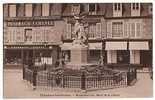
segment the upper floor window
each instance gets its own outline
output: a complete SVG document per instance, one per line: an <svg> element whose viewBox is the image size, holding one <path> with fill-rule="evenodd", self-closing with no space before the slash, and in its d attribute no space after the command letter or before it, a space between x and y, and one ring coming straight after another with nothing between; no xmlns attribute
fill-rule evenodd
<svg viewBox="0 0 155 100"><path fill-rule="evenodd" d="M24 40L27 42L32 42L32 29L25 29Z"/></svg>
<svg viewBox="0 0 155 100"><path fill-rule="evenodd" d="M25 4L25 16L28 17L32 17L32 4Z"/></svg>
<svg viewBox="0 0 155 100"><path fill-rule="evenodd" d="M96 23L90 23L88 29L89 33L88 31L89 34L88 35L89 38L95 38L96 34Z"/></svg>
<svg viewBox="0 0 155 100"><path fill-rule="evenodd" d="M24 4L19 4L15 5L17 6L17 11L16 9L17 13L18 18L19 17L23 17L24 15Z"/></svg>
<svg viewBox="0 0 155 100"><path fill-rule="evenodd" d="M120 11L121 9L121 4L119 3L115 3L114 6L114 10L116 11Z"/></svg>
<svg viewBox="0 0 155 100"><path fill-rule="evenodd" d="M122 15L122 4L120 3L114 3L113 6L113 16L116 17L121 17Z"/></svg>
<svg viewBox="0 0 155 100"><path fill-rule="evenodd" d="M33 16L41 16L42 15L41 12L42 12L41 8L42 8L41 4L33 4Z"/></svg>
<svg viewBox="0 0 155 100"><path fill-rule="evenodd" d="M97 4L89 4L88 7L89 14L96 14L97 8Z"/></svg>
<svg viewBox="0 0 155 100"><path fill-rule="evenodd" d="M149 9L149 14L152 14L153 8L152 10L152 5L150 5L148 11Z"/></svg>
<svg viewBox="0 0 155 100"><path fill-rule="evenodd" d="M72 7L72 14L75 15L80 13L80 4L73 4Z"/></svg>
<svg viewBox="0 0 155 100"><path fill-rule="evenodd" d="M139 10L140 8L140 4L138 3L133 3L132 5L132 9L135 10Z"/></svg>
<svg viewBox="0 0 155 100"><path fill-rule="evenodd" d="M10 4L9 7L9 17L16 17L16 5L14 4Z"/></svg>
<svg viewBox="0 0 155 100"><path fill-rule="evenodd" d="M131 6L131 16L140 16L140 3L132 3Z"/></svg>
<svg viewBox="0 0 155 100"><path fill-rule="evenodd" d="M50 4L42 4L42 16L49 16L49 13L50 9L49 11L50 7Z"/></svg>
<svg viewBox="0 0 155 100"><path fill-rule="evenodd" d="M121 22L113 22L112 25L112 37L122 37L123 35L123 23Z"/></svg>

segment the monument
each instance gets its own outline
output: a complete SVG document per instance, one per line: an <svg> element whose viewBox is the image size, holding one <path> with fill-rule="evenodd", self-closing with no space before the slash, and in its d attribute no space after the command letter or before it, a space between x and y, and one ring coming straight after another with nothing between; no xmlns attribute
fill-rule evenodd
<svg viewBox="0 0 155 100"><path fill-rule="evenodd" d="M78 69L78 70L82 68L82 66L87 65L89 65L87 60L88 56L87 57L88 51L88 44L86 43L87 37L87 33L85 31L85 27L83 22L82 24L82 21L85 16L86 15L82 16L78 15L79 16L74 16L75 22L74 28L74 32L73 35L74 33L76 37L75 38L73 41L71 49L71 61L72 62L68 63L68 66L72 69Z"/></svg>

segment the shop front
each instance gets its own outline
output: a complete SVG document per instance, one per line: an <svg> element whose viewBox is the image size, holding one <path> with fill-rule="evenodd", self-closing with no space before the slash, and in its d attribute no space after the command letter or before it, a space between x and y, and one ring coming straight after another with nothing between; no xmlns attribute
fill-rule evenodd
<svg viewBox="0 0 155 100"><path fill-rule="evenodd" d="M88 63L98 64L101 58L102 52L102 43L100 42L96 43L89 43L88 46L89 50L88 48ZM61 45L61 49L62 53L63 56L62 56L67 64L68 61L69 63L70 61L70 57L71 59L70 54L70 49L72 45L72 43L65 43Z"/></svg>
<svg viewBox="0 0 155 100"><path fill-rule="evenodd" d="M49 64L51 65L55 63L59 58L59 47L57 46L45 46L47 47L43 46L5 46L4 53L4 66L7 67L13 67L17 66L22 68L23 65L34 65L38 66L47 63L45 64Z"/></svg>

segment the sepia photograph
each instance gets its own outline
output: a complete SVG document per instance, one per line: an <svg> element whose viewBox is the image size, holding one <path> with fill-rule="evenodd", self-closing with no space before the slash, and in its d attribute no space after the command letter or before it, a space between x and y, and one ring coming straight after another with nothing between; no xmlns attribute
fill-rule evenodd
<svg viewBox="0 0 155 100"><path fill-rule="evenodd" d="M97 3L76 3L72 2L70 3L3 3L3 78L3 98L125 98L153 98L153 2L143 3L139 2L125 3Z"/></svg>

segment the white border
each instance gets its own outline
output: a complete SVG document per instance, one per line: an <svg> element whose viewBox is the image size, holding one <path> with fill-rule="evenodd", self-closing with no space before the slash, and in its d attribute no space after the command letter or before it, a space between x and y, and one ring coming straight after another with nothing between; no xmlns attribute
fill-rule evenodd
<svg viewBox="0 0 155 100"><path fill-rule="evenodd" d="M153 15L155 12L155 8L154 3L155 1L153 0L116 0L118 1L114 0L1 0L0 9L0 29L1 27L0 32L0 49L1 47L0 52L0 99L3 99L3 48L2 50L3 46L3 16L2 18L3 13L2 4L5 3L74 3L72 2L77 3L89 3L87 2L91 3L89 2L94 3L110 3L114 2L112 3L116 2L114 3L118 2L129 3L134 2L149 3L153 3ZM155 51L153 47L153 61L154 63L155 61L154 56L155 58L155 53L154 53ZM153 20L153 28L154 30L155 28L155 21ZM153 46L154 48L155 46L155 41L153 38ZM142 99L143 98L138 98L135 100L144 100L145 98ZM153 86L154 91L155 90L155 86ZM51 99L57 99L55 98L48 98ZM65 100L65 99L67 100L67 98L63 99L60 100ZM154 99L152 98L146 98L147 99ZM155 16L153 16L153 19L155 18ZM153 34L155 32L153 29ZM155 69L152 70L155 72ZM155 79L154 80L153 82L155 83ZM155 92L152 94L155 95ZM112 98L112 99L116 99L117 100L116 98ZM89 99L91 98L87 98L87 100ZM79 100L81 99L77 99L75 100ZM153 75L154 77L155 78L155 75ZM154 34L153 37L154 39ZM37 97L36 100L38 99ZM129 99L131 98L126 98ZM22 99L21 97L20 99ZM102 99L101 97L100 99ZM105 99L104 97L103 99ZM142 90L143 92L143 89Z"/></svg>

